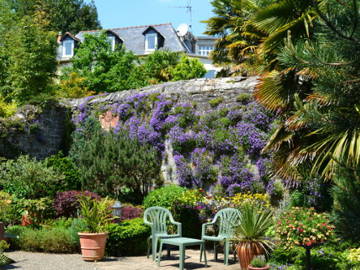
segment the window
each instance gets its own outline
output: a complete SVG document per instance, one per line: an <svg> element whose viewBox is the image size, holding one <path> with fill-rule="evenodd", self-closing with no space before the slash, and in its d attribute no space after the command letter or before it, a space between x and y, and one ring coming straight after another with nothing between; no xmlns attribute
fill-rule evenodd
<svg viewBox="0 0 360 270"><path fill-rule="evenodd" d="M111 46L112 51L116 50L115 49L116 41L115 36L111 35L109 35L108 38L109 42Z"/></svg>
<svg viewBox="0 0 360 270"><path fill-rule="evenodd" d="M204 56L208 56L214 49L214 47L212 46L199 46L199 55Z"/></svg>
<svg viewBox="0 0 360 270"><path fill-rule="evenodd" d="M150 34L146 34L145 37L145 47L146 51L153 51L157 49L158 45L158 38L156 33L152 33Z"/></svg>
<svg viewBox="0 0 360 270"><path fill-rule="evenodd" d="M66 40L64 41L63 42L63 56L65 57L69 57L73 56L74 46L74 41L72 40Z"/></svg>

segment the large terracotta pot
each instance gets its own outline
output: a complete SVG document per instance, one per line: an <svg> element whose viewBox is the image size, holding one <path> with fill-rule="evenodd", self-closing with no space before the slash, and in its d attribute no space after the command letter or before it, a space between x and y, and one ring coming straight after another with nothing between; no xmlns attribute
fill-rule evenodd
<svg viewBox="0 0 360 270"><path fill-rule="evenodd" d="M240 268L243 270L248 270L249 265L253 258L256 256L265 254L265 252L263 248L256 242L239 242L236 247L236 249L240 264Z"/></svg>
<svg viewBox="0 0 360 270"><path fill-rule="evenodd" d="M88 261L96 261L101 259L104 257L105 247L108 233L78 233L78 234L80 238L80 243L82 254L82 256L83 260Z"/></svg>
<svg viewBox="0 0 360 270"><path fill-rule="evenodd" d="M269 270L270 268L270 266L266 265L268 266L260 267L261 268L257 267L253 267L249 265L248 268L248 270Z"/></svg>

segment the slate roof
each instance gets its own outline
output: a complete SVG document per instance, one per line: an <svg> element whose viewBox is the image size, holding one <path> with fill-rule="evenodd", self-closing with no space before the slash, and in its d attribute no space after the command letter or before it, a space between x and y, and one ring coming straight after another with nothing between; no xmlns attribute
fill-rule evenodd
<svg viewBox="0 0 360 270"><path fill-rule="evenodd" d="M181 52L187 52L186 48L181 41L171 23L164 24L150 25L119 28L105 29L113 32L117 34L122 41L126 49L131 50L134 54L138 55L142 55L146 54L145 49L145 39L143 33L150 27L151 27L164 37L164 49L169 49L170 51ZM95 35L105 30L95 30L91 31L80 31L75 37L83 41L86 34Z"/></svg>

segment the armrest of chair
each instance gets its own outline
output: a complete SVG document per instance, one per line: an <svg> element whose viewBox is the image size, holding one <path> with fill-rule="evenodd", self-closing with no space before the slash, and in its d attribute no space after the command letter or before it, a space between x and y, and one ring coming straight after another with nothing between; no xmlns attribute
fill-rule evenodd
<svg viewBox="0 0 360 270"><path fill-rule="evenodd" d="M201 234L202 236L206 236L206 227L212 225L214 225L216 222L216 220L212 220L214 221L202 224L202 234Z"/></svg>
<svg viewBox="0 0 360 270"><path fill-rule="evenodd" d="M177 234L180 236L182 236L182 224L178 222L176 222L172 220L171 223L172 224L176 225L177 227Z"/></svg>

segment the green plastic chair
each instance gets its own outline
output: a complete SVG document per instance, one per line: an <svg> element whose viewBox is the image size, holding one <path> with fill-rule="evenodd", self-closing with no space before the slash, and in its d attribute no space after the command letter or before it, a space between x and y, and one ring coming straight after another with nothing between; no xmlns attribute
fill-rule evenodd
<svg viewBox="0 0 360 270"><path fill-rule="evenodd" d="M211 222L202 225L202 240L207 241L214 241L214 250L215 260L217 260L216 242L224 242L224 264L228 266L228 262L230 250L230 242L234 235L235 227L239 225L240 217L240 211L236 209L232 208L226 208L221 210L216 214ZM219 231L217 236L210 236L206 234L207 227L211 225L212 226L216 224L218 224ZM202 256L202 251L199 259L201 260ZM206 250L203 251L206 252Z"/></svg>
<svg viewBox="0 0 360 270"><path fill-rule="evenodd" d="M171 213L168 209L160 207L151 207L146 209L144 213L144 223L151 227L151 235L148 239L148 243L147 256L149 259L150 249L150 242L151 240L152 259L155 260L157 252L159 240L163 238L173 238L182 236L182 228L181 223L175 222ZM173 224L177 226L177 234L168 234L168 225ZM169 249L168 252L169 254Z"/></svg>

